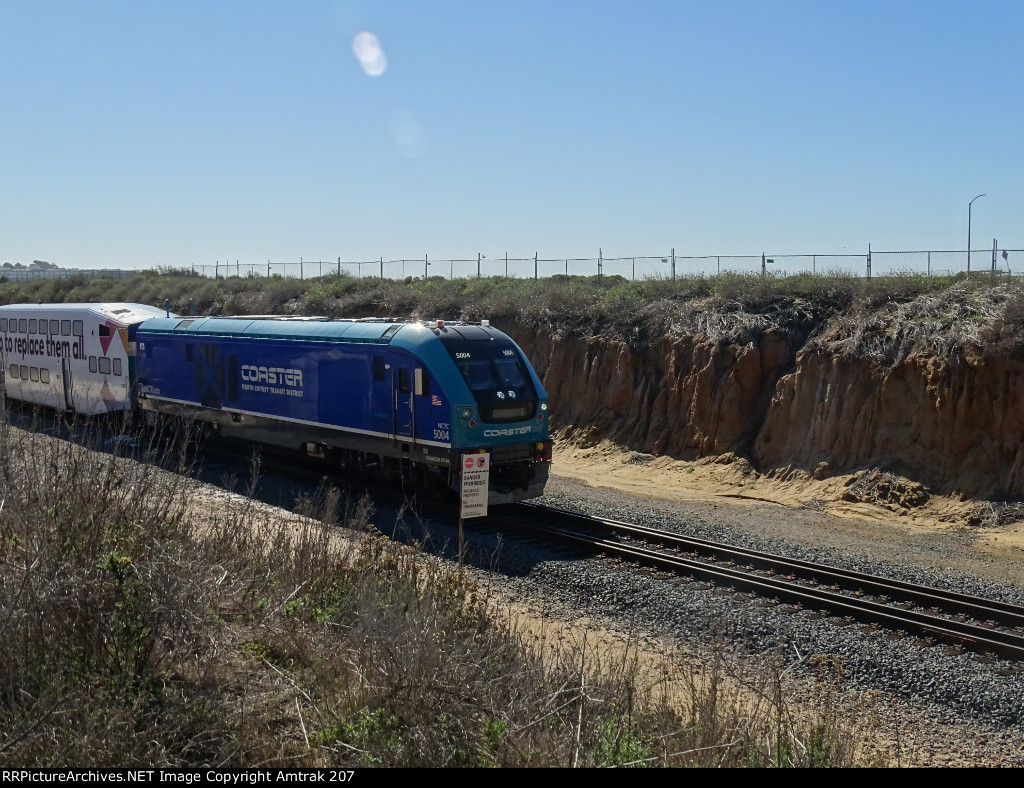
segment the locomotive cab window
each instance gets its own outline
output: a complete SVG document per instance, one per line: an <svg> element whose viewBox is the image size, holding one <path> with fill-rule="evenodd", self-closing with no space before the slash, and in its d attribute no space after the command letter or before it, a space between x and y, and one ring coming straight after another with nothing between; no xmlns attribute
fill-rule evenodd
<svg viewBox="0 0 1024 788"><path fill-rule="evenodd" d="M479 406L481 420L488 423L508 423L532 418L536 411L538 397L524 362L518 350L510 341L474 341L453 337L443 338L444 346L452 358Z"/></svg>
<svg viewBox="0 0 1024 788"><path fill-rule="evenodd" d="M111 334L111 330L108 325L103 324L99 325L98 333L100 337L109 337Z"/></svg>

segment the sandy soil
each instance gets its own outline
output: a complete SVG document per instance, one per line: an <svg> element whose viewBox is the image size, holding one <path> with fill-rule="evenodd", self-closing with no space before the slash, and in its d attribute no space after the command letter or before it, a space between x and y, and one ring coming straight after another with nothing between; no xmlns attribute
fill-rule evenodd
<svg viewBox="0 0 1024 788"><path fill-rule="evenodd" d="M972 548L1002 559L1020 561L1024 556L1024 521L989 527L977 523L982 503L932 495L922 505L910 505L844 500L858 476L842 474L818 480L799 470L770 476L757 474L745 460L726 455L689 462L631 452L607 442L588 447L562 441L555 444L553 476L569 478L592 487L606 488L629 494L707 507L756 507L759 516L771 516L772 504L789 520L797 511L826 513L832 527L854 531L861 535L874 526L896 537L970 529Z"/></svg>

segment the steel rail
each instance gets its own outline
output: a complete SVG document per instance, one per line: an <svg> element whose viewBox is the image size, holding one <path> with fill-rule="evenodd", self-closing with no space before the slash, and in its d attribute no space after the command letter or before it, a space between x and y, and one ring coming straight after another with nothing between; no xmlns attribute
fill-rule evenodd
<svg viewBox="0 0 1024 788"><path fill-rule="evenodd" d="M980 621L990 621L1009 627L1024 627L1024 608L1009 603L906 582L826 565L687 536L635 524L522 502L521 506L556 514L560 518L572 520L636 537L655 540L664 545L700 553L712 553L716 560L722 556L749 563L765 570L796 573L813 580L827 580L843 587L855 586L858 590L909 602L925 607L938 607L948 613L968 615Z"/></svg>
<svg viewBox="0 0 1024 788"><path fill-rule="evenodd" d="M777 576L767 577L746 570L710 565L702 561L659 552L634 545L628 545L569 527L549 524L525 523L505 516L487 518L493 523L504 521L518 528L524 527L561 540L647 565L695 576L715 583L748 590L764 596L775 597L793 602L800 608L822 609L866 623L883 624L892 628L911 631L924 638L932 638L982 651L987 650L1013 660L1024 660L1024 635L992 629L974 623L951 620L932 614L898 608L871 600L854 598L822 588L810 588Z"/></svg>

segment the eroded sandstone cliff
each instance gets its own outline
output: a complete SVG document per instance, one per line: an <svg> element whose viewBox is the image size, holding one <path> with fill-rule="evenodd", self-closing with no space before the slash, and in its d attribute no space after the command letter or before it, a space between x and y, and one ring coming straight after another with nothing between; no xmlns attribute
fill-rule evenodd
<svg viewBox="0 0 1024 788"><path fill-rule="evenodd" d="M541 375L552 400L553 424L565 435L592 442L608 438L634 451L691 459L732 452L749 460L761 473L798 471L810 474L842 474L878 468L919 482L935 493L978 498L1010 498L1024 494L1024 363L1011 357L992 359L969 345L944 347L942 352L918 352L894 322L885 351L851 352L851 332L833 324L810 334L799 327L771 327L739 341L671 331L628 337L617 331L585 336L527 327L504 326L524 348ZM858 336L861 347L872 347Z"/></svg>

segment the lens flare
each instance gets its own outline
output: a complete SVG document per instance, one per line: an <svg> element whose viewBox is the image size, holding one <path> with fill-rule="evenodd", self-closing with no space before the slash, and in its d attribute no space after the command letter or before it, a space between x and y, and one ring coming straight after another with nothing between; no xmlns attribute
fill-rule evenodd
<svg viewBox="0 0 1024 788"><path fill-rule="evenodd" d="M352 48L354 53L365 73L371 76L380 76L387 69L387 60L376 36L372 32L364 31L357 34L353 39Z"/></svg>
<svg viewBox="0 0 1024 788"><path fill-rule="evenodd" d="M425 140L422 126L418 118L412 111L404 109L396 112L391 118L389 124L389 133L399 150L401 154L409 158L416 158L424 152L425 146Z"/></svg>

